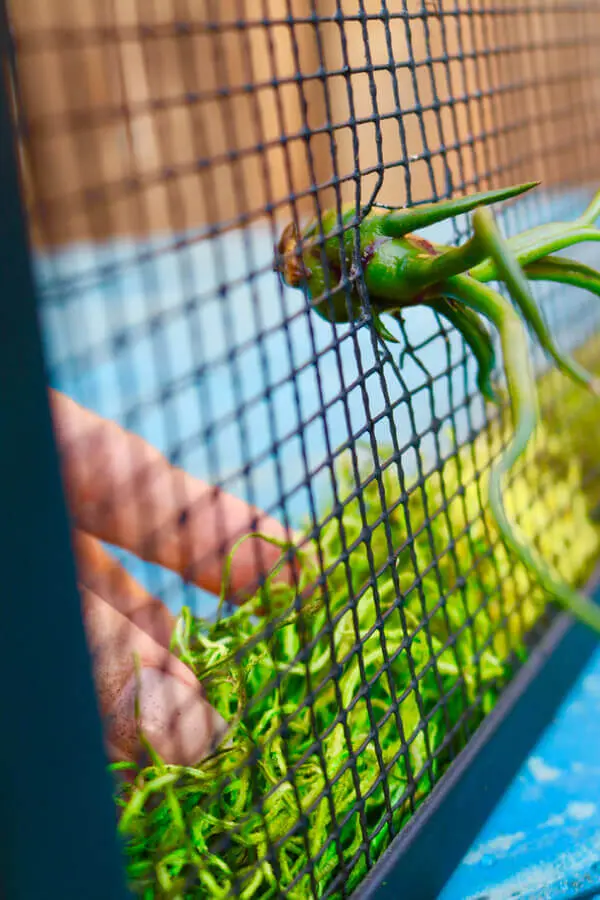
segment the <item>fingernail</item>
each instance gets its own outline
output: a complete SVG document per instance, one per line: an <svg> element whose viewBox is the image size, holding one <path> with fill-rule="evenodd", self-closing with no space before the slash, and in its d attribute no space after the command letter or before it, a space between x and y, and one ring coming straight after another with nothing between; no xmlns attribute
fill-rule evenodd
<svg viewBox="0 0 600 900"><path fill-rule="evenodd" d="M177 765L194 765L211 752L221 740L228 728L228 724L204 697L200 685L193 687L179 680L169 673L160 669L147 667L141 670L138 678L134 675L125 686L113 711L109 740L130 758L137 758L141 749L135 721L135 700L138 689L141 728L146 739L166 763Z"/></svg>

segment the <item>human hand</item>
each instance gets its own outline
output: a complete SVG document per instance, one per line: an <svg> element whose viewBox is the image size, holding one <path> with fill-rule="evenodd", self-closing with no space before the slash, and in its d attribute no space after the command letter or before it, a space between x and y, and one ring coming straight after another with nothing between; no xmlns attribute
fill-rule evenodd
<svg viewBox="0 0 600 900"><path fill-rule="evenodd" d="M279 522L175 467L148 442L84 408L61 393L50 390L50 401L73 528L73 540L86 630L109 756L114 760L137 759L143 753L133 707L138 692L141 727L145 737L167 763L194 765L220 742L228 725L210 705L194 673L168 650L175 619L164 604L148 592L102 545L101 540L132 552L144 560L165 566L205 590L219 593L222 563L234 543L244 534L254 530L284 541L292 539ZM281 549L259 540L242 542L231 566L230 585L234 602L241 602L257 587L260 574L268 571L281 557ZM291 564L285 564L277 578L292 578ZM141 669L136 679L134 653L139 657Z"/></svg>

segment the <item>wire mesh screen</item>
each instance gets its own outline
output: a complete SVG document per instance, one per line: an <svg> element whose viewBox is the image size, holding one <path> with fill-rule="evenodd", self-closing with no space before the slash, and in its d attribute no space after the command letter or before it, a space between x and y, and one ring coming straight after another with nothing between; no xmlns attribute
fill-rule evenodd
<svg viewBox="0 0 600 900"><path fill-rule="evenodd" d="M9 5L12 94L49 371L52 409L63 463L86 624L111 758L130 886L140 897L348 897L415 813L486 716L552 617L546 598L504 548L486 508L486 473L511 433L502 409L488 407L477 390L475 361L459 333L433 311L415 305L396 326L397 344L384 352L375 339L371 315L337 326L316 316L305 294L285 287L272 267L283 227L348 202L360 218L379 204L397 208L541 178L531 197L497 210L505 233L579 214L597 187L600 84L600 5L596 2L477 0L124 0L32 0ZM600 420L592 402L536 354L543 424L507 490L521 528L567 579L582 580L597 555L598 447ZM554 333L593 368L600 317L596 297L564 287L533 287ZM451 219L427 232L434 242L457 244L470 233L468 220ZM346 288L360 277L360 265L347 275ZM178 717L165 728L167 709Z"/></svg>

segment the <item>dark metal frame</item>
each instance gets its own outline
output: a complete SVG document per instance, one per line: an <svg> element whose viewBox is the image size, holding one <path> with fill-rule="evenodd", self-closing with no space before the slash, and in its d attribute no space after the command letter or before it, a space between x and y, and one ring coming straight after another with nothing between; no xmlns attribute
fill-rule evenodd
<svg viewBox="0 0 600 900"><path fill-rule="evenodd" d="M2 284L0 295L0 468L4 474L1 491L3 514L0 519L0 566L2 573L2 617L0 627L0 770L0 896L6 900L123 900L128 897L115 829L115 812L82 617L68 521L50 415L44 359L24 214L21 198L8 90L4 80L0 86L0 276ZM6 58L6 29L0 27L3 62ZM20 637L24 619L27 623L27 641Z"/></svg>

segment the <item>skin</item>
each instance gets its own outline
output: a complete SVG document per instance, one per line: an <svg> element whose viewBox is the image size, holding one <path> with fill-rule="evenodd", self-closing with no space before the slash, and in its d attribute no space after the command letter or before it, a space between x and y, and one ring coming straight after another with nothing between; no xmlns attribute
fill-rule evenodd
<svg viewBox="0 0 600 900"><path fill-rule="evenodd" d="M104 547L101 540L127 550L148 561L164 566L203 589L219 594L224 559L240 536L253 529L287 543L292 538L278 521L178 469L144 440L85 409L61 393L50 390L50 401L73 528L72 532L85 628L91 654L100 709L105 721L106 749L111 760L138 760L143 757L143 744L136 724L134 702L139 699L142 733L167 764L193 765L212 751L224 737L228 725L211 707L195 674L169 651L175 619L164 604L148 593ZM255 590L260 578L281 559L282 548L253 540L241 544L231 567L228 598L240 603ZM294 574L289 564L276 577L290 581ZM139 678L135 671L135 655L141 666ZM141 497L145 503L142 515L138 515Z"/></svg>
<svg viewBox="0 0 600 900"><path fill-rule="evenodd" d="M587 288L600 296L600 274L583 265L551 255L582 241L600 241L600 230L593 225L600 212L600 190L579 219L572 223L553 223L528 230L508 240L503 237L488 206L526 192L538 183L527 184L410 209L368 213L359 223L351 206L343 208L339 227L336 211L329 211L299 234L293 224L285 228L278 246L276 268L287 285L306 289L317 313L332 322L346 322L362 315L362 306L356 286L355 236L358 229L360 269L369 297L374 327L382 341L392 337L381 321L381 315L398 316L403 308L423 304L437 310L459 328L475 355L479 366L478 385L486 398L496 400L490 379L494 364L491 338L478 317L486 319L499 333L515 429L512 440L489 474L489 504L504 541L554 599L600 635L600 608L583 595L556 579L549 569L519 537L504 508L502 482L526 448L538 422L536 387L529 354L526 325L563 373L588 390L598 393L598 381L561 350L551 335L531 293L527 278L565 283ZM473 236L460 247L435 246L414 234L412 230L472 211ZM488 281L503 280L510 293L512 304L488 285ZM344 291L343 269L347 277Z"/></svg>

